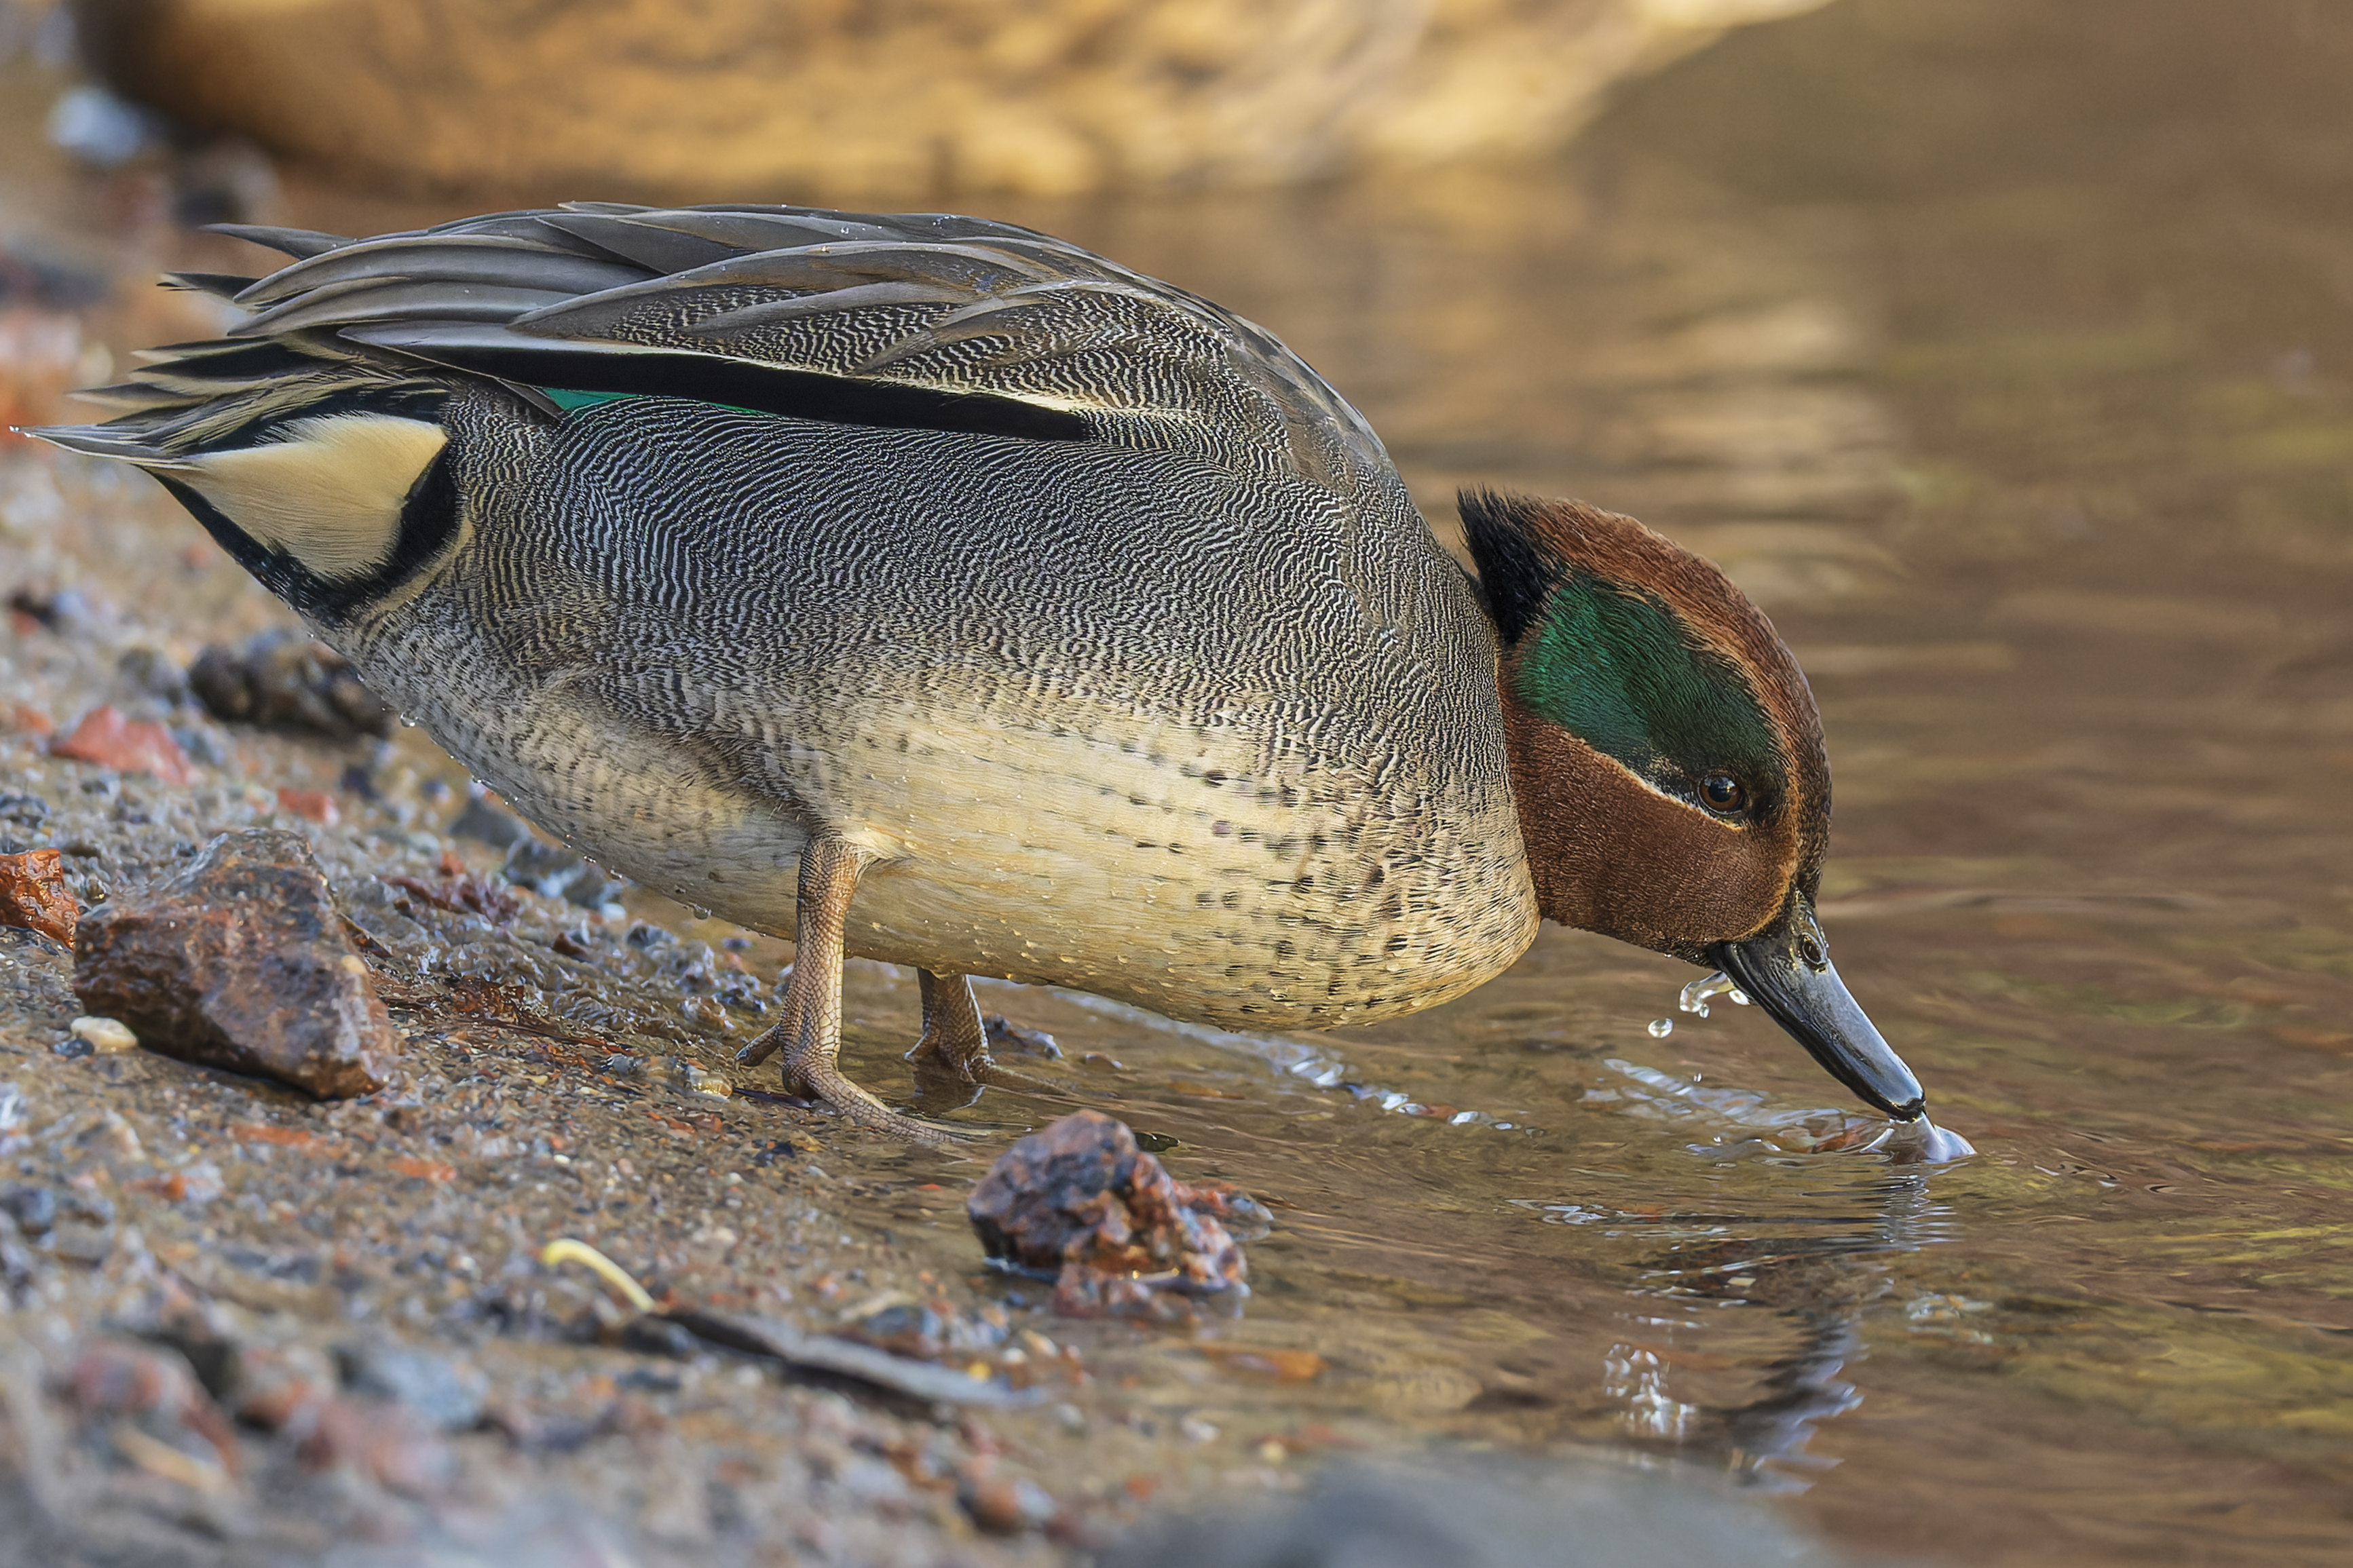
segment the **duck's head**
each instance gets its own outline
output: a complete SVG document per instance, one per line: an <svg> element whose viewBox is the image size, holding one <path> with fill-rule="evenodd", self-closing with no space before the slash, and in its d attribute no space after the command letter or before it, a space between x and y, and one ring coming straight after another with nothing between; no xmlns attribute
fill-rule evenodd
<svg viewBox="0 0 2353 1568"><path fill-rule="evenodd" d="M1833 966L1812 908L1828 840L1831 790L1818 710L1803 674L1762 613L1716 568L1632 520L1577 504L1465 491L1460 508L1501 646L1500 682L1515 796L1539 904L1547 918L1724 971L1845 1085L1899 1121L1923 1113L1922 1088L1850 995Z"/></svg>

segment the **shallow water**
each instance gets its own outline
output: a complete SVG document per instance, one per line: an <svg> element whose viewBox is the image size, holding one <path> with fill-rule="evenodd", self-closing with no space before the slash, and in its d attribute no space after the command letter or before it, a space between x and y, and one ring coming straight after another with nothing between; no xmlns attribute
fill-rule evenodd
<svg viewBox="0 0 2353 1568"><path fill-rule="evenodd" d="M997 1091L958 1120L1008 1129L1083 1102L1174 1140L1173 1170L1240 1181L1276 1211L1233 1342L1314 1349L1332 1365L1310 1384L1214 1384L1176 1341L1134 1352L1185 1405L1527 1449L1627 1448L1746 1477L1857 1550L1976 1563L2343 1562L2353 1538L2353 24L2318 4L1848 5L1744 35L1638 89L1566 160L1301 192L982 209L1055 229L1240 309L1281 332L1372 416L1434 520L1459 482L1575 495L1636 514L1722 562L1765 604L1814 679L1831 742L1839 809L1821 912L1844 975L1976 1158L1917 1163L1754 1009L1675 1010L1689 967L1556 929L1494 984L1417 1019L1332 1036L1268 1038L1183 1029L1088 999L991 987L983 1004L1061 1038L1069 1100ZM888 1087L915 1026L913 979L859 964L849 984L850 1070ZM370 230L445 216L370 206L292 187L290 222ZM934 1223L944 1259L966 1247L952 1214Z"/></svg>
<svg viewBox="0 0 2353 1568"><path fill-rule="evenodd" d="M1373 188L1036 216L1271 323L1368 411L1435 518L1458 482L1493 481L1629 510L1723 562L1765 603L1810 672L1825 711L1839 804L1822 914L1848 980L1978 1158L1935 1167L1858 1149L1875 1127L1753 1008L1673 1009L1689 968L1556 929L1497 984L1416 1020L1302 1042L1312 1059L1149 1028L1075 1002L995 994L987 1003L1127 1064L1114 1082L1135 1125L1178 1138L1174 1167L1238 1179L1277 1207L1241 1339L1316 1347L1335 1364L1304 1398L1482 1442L1623 1445L1748 1475L1857 1548L1968 1562L2342 1562L2353 1548L2353 830L2338 799L2353 762L2353 26L2329 7L1853 5L1741 36L1639 89L1561 164ZM890 1002L860 989L871 1073L912 1026L908 985Z"/></svg>

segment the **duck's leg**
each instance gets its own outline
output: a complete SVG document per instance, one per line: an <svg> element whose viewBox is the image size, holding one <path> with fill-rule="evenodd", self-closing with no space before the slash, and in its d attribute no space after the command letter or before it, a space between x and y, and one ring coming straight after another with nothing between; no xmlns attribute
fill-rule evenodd
<svg viewBox="0 0 2353 1568"><path fill-rule="evenodd" d="M934 1144L954 1135L891 1110L840 1072L838 1063L841 1021L841 985L846 920L866 858L839 838L813 837L802 852L797 890L795 961L777 1024L739 1052L737 1060L754 1064L782 1050L782 1081L786 1092L816 1099L855 1123Z"/></svg>
<svg viewBox="0 0 2353 1568"><path fill-rule="evenodd" d="M919 1093L942 1099L962 1092L961 1105L973 1103L984 1084L1010 1085L1050 1090L1058 1086L997 1063L989 1051L987 1032L967 976L918 969L923 1019L923 1037L904 1058L913 1065Z"/></svg>

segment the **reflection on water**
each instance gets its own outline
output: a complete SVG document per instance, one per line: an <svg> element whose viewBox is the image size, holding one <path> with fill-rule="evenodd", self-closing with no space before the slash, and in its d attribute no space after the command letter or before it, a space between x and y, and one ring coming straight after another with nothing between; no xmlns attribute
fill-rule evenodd
<svg viewBox="0 0 2353 1568"><path fill-rule="evenodd" d="M1634 1450L1743 1475L1858 1548L1971 1563L2343 1562L2353 1538L2353 851L2339 795L2353 766L2353 24L2323 5L1849 1L1737 39L1647 84L1567 161L1284 193L997 206L1240 308L1282 332L1372 416L1442 533L1461 481L1577 495L1635 513L1719 559L1767 605L1815 679L1838 778L1837 838L1820 910L1855 992L1978 1158L1922 1165L1752 1008L1674 1009L1689 967L1556 930L1495 984L1430 1015L1338 1036L1272 1038L1177 1027L1088 999L999 988L985 1003L1061 1038L1066 1096L990 1093L959 1119L1009 1130L1075 1104L1104 1105L1165 1138L1177 1174L1237 1179L1274 1208L1246 1317L1203 1331L1323 1354L1328 1373L1278 1389L1227 1377L1180 1339L1111 1335L1103 1363L1145 1404L1246 1431L1322 1422L1361 1441ZM848 986L852 1073L885 1085L916 1027L913 977L857 965ZM438 217L294 188L290 221L350 231ZM879 1157L945 1184L970 1173L933 1152ZM948 1268L969 1262L963 1237L900 1230Z"/></svg>

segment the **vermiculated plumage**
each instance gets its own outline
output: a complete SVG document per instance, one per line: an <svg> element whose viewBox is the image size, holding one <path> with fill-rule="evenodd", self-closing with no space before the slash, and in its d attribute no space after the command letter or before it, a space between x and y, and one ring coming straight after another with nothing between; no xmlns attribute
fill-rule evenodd
<svg viewBox="0 0 2353 1568"><path fill-rule="evenodd" d="M1728 639L1722 710L1770 724L1800 773L1820 752L1801 677L1729 583L1627 519L1470 497L1465 513L1490 573L1491 605L1434 540L1366 421L1271 334L1192 295L1035 232L966 217L581 204L354 242L301 231L233 230L299 258L268 278L182 277L256 312L221 342L180 346L104 395L127 413L48 439L145 467L392 701L536 822L648 886L803 942L785 1021L758 1049L787 1048L787 1073L855 1116L915 1133L833 1068L843 952L913 963L926 973L926 1049L969 1075L987 1066L965 974L1063 984L1215 1023L1316 1026L1395 1016L1461 994L1507 966L1533 939L1539 909L1520 816L1532 788L1563 816L1541 842L1581 876L1655 880L1639 941L1683 953L1794 926L1785 830L1698 806L1683 756L1611 762L1537 714L1507 723L1497 648L1550 614L1551 564L1680 561L1657 604L1696 646ZM1680 899L1708 929L1669 930Z"/></svg>

